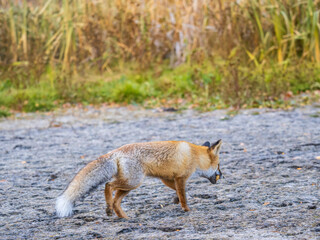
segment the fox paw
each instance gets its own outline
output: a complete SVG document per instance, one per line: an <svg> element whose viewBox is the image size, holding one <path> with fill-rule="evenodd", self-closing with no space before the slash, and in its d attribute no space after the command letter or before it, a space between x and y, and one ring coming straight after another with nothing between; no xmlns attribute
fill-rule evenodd
<svg viewBox="0 0 320 240"><path fill-rule="evenodd" d="M183 210L186 212L190 211L190 209L187 205L186 207L183 207Z"/></svg>
<svg viewBox="0 0 320 240"><path fill-rule="evenodd" d="M176 204L180 203L179 202L179 198L178 197L174 197L173 199L173 203Z"/></svg>
<svg viewBox="0 0 320 240"><path fill-rule="evenodd" d="M113 209L107 208L106 207L106 212L107 216L112 216L113 214Z"/></svg>

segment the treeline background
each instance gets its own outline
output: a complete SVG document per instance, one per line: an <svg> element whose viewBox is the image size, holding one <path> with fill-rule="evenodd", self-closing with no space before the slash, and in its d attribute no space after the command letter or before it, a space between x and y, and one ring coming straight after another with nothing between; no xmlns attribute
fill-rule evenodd
<svg viewBox="0 0 320 240"><path fill-rule="evenodd" d="M149 106L160 104L178 104L188 106L216 107L235 106L240 107L265 105L270 106L282 104L286 96L308 90L320 89L320 75L319 0L213 0L95 0L52 0L16 1L0 0L0 104L6 108L28 111L49 110L60 104L67 102L77 102L92 103L113 102L140 103Z"/></svg>

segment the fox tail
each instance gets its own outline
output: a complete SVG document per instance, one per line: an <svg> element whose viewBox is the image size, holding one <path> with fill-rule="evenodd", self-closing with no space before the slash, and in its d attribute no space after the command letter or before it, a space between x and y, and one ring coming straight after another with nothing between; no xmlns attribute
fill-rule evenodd
<svg viewBox="0 0 320 240"><path fill-rule="evenodd" d="M78 173L73 179L63 193L63 194L58 197L56 201L56 206L55 206L58 217L66 217L72 215L73 208L74 202L97 187L101 184L106 182L110 182L111 178L117 173L117 168L116 163L107 159L98 159L89 163L82 169Z"/></svg>

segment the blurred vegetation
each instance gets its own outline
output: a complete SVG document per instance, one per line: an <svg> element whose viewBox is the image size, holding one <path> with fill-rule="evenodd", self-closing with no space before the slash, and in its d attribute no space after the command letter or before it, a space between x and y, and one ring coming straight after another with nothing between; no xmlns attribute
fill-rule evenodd
<svg viewBox="0 0 320 240"><path fill-rule="evenodd" d="M309 90L320 90L320 55L319 18L320 0L216 0L141 0L137 1L115 0L101 1L77 0L36 0L32 1L14 0L0 0L0 106L6 107L0 112L7 112L7 108L26 111L48 111L66 102L99 103L135 103L150 106L165 105L198 107L204 109L221 108L229 106L240 107L254 107L261 106L275 107L283 102L289 91L295 94Z"/></svg>

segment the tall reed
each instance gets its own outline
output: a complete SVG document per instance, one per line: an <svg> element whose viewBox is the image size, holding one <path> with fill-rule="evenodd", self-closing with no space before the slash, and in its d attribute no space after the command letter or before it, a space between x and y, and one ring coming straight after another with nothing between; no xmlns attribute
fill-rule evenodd
<svg viewBox="0 0 320 240"><path fill-rule="evenodd" d="M0 0L0 79L8 79L18 86L26 86L35 83L44 72L59 69L68 74L94 69L111 72L126 67L128 62L135 63L138 69L146 69L162 63L174 67L182 63L190 64L209 62L216 64L218 59L225 59L230 65L230 69L240 65L261 69L267 65L278 63L285 66L293 62L305 61L320 64L319 14L320 0L212 0L139 0L135 1L115 0L99 0L95 1L83 0L36 0L32 1L20 0ZM238 76L233 68L231 77L235 82Z"/></svg>

